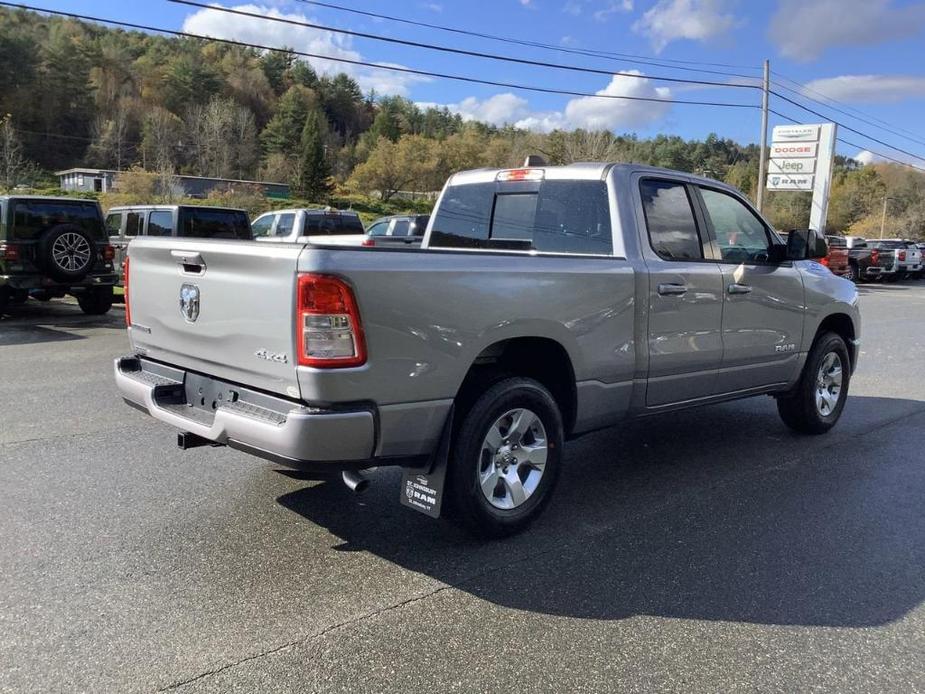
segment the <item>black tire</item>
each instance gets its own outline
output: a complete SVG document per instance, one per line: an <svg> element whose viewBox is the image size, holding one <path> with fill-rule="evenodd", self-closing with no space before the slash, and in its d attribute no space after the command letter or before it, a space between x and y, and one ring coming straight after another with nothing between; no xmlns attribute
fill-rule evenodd
<svg viewBox="0 0 925 694"><path fill-rule="evenodd" d="M89 289L76 295L77 300L80 307L83 312L88 315L102 315L108 313L112 306L113 302L113 291L111 286Z"/></svg>
<svg viewBox="0 0 925 694"><path fill-rule="evenodd" d="M851 375L850 360L848 350L843 339L835 333L827 332L818 336L809 354L799 381L791 392L777 397L778 412L781 418L788 427L799 433L814 435L826 433L839 421L847 399ZM836 403L827 414L823 414L817 406L817 380L822 366L828 355L832 353L836 354L841 363L841 383Z"/></svg>
<svg viewBox="0 0 925 694"><path fill-rule="evenodd" d="M50 229L40 240L38 250L38 260L45 273L55 280L62 282L79 282L93 269L97 259L98 251L96 243L86 231L74 224L61 224Z"/></svg>
<svg viewBox="0 0 925 694"><path fill-rule="evenodd" d="M554 398L545 387L533 379L518 377L508 377L496 382L479 396L464 412L460 412L461 421L456 430L450 458L447 480L447 497L449 513L475 535L482 538L502 538L522 531L542 512L554 489L559 472L564 436L562 416ZM479 482L480 469L490 469L493 464L482 452L483 443L491 428L511 410L527 409L538 418L546 435L546 462L535 488L519 506L509 509L497 508L488 499Z"/></svg>
<svg viewBox="0 0 925 694"><path fill-rule="evenodd" d="M858 264L851 262L846 269L844 276L844 278L849 280L857 284L861 282L861 276L859 270Z"/></svg>

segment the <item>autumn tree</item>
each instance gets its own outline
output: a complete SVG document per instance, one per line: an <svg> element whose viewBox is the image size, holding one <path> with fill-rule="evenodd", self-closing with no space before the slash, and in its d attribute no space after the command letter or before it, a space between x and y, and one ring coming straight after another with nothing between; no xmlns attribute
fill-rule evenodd
<svg viewBox="0 0 925 694"><path fill-rule="evenodd" d="M397 143L384 138L380 139L367 160L357 166L349 182L352 187L367 193L378 192L384 201L389 201L399 191L413 189L421 189L432 175L436 165L433 149L433 141L421 136L411 135L402 137Z"/></svg>

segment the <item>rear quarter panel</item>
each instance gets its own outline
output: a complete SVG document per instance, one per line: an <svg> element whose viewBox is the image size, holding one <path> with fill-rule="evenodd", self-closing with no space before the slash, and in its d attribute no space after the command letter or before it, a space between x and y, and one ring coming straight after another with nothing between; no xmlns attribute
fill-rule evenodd
<svg viewBox="0 0 925 694"><path fill-rule="evenodd" d="M634 318L634 273L627 261L617 258L538 256L500 253L375 249L339 250L308 247L299 260L300 272L320 272L344 277L355 290L367 344L368 362L355 369L322 370L299 367L299 381L303 399L323 403L347 402L360 393L381 405L452 400L477 355L493 343L516 337L542 337L557 341L569 355L578 382L598 386L603 391L631 382L635 367Z"/></svg>

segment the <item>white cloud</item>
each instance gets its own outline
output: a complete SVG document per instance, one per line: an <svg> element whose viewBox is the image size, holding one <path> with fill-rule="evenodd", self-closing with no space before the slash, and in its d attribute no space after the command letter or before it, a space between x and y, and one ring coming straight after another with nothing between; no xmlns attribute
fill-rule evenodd
<svg viewBox="0 0 925 694"><path fill-rule="evenodd" d="M781 0L777 11L772 18L769 31L770 37L784 56L803 61L809 61L819 57L828 48L836 46L872 45L917 35L925 25L925 3L920 2L904 7L892 7L892 0Z"/></svg>
<svg viewBox="0 0 925 694"><path fill-rule="evenodd" d="M669 104L643 101L581 97L569 101L565 109L565 119L574 126L592 130L643 127L663 117L669 109ZM599 95L612 96L624 96L665 99L670 98L671 92L668 87L654 87L650 80L636 78L625 75L615 75L608 86L595 93ZM640 71L633 70L630 74L643 75Z"/></svg>
<svg viewBox="0 0 925 694"><path fill-rule="evenodd" d="M925 97L925 77L904 75L846 75L814 80L805 85L804 94L813 96L819 93L833 99L855 103L889 103Z"/></svg>
<svg viewBox="0 0 925 694"><path fill-rule="evenodd" d="M182 29L185 32L273 47L288 47L299 51L349 60L364 60L362 54L352 49L351 37L322 30L208 9L202 9L188 16L184 21ZM425 77L360 66L319 58L304 58L320 74L333 74L344 72L352 76L364 91L375 89L378 94L407 95L410 85L430 80ZM274 8L253 4L230 6L240 11L301 22L313 23L312 19L301 13L284 13Z"/></svg>
<svg viewBox="0 0 925 694"><path fill-rule="evenodd" d="M476 120L498 125L513 125L519 128L547 133L553 129L580 128L591 130L607 130L632 129L648 126L665 116L670 108L670 104L607 98L581 97L571 99L562 111L532 111L527 100L511 93L501 93L482 100L473 96L446 106L450 111L460 114L464 120ZM655 87L650 80L635 78L624 75L615 75L607 86L595 94L606 96L628 96L663 99L671 98L671 90L666 87ZM440 105L427 103L418 103L421 108ZM632 73L642 75L638 70Z"/></svg>
<svg viewBox="0 0 925 694"><path fill-rule="evenodd" d="M594 19L598 21L607 21L612 14L632 12L634 5L634 0L568 0L562 8L563 12L576 16L582 15L586 10L590 10Z"/></svg>
<svg viewBox="0 0 925 694"><path fill-rule="evenodd" d="M859 152L851 157L863 165L883 163L903 163L918 168L925 166L921 159L898 152L890 152L890 159L865 149Z"/></svg>
<svg viewBox="0 0 925 694"><path fill-rule="evenodd" d="M662 51L670 42L681 39L704 41L712 39L725 33L740 23L733 14L726 11L727 0L661 0L632 25L633 30L649 38L656 52Z"/></svg>

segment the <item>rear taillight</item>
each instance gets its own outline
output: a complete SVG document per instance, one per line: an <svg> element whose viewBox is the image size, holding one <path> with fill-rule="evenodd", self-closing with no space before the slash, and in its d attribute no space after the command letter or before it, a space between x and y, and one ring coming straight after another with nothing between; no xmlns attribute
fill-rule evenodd
<svg viewBox="0 0 925 694"><path fill-rule="evenodd" d="M906 260L906 251L901 249L898 253L898 258L901 262Z"/></svg>
<svg viewBox="0 0 925 694"><path fill-rule="evenodd" d="M300 365L323 368L360 366L366 362L365 342L358 309L352 290L343 280L331 276L312 274L303 274L298 277L296 322L298 359Z"/></svg>
<svg viewBox="0 0 925 694"><path fill-rule="evenodd" d="M115 250L113 246L108 245L103 248L102 257L105 262L112 262L115 257Z"/></svg>
<svg viewBox="0 0 925 694"><path fill-rule="evenodd" d="M125 258L123 265L123 289L124 299L125 319L127 327L131 327L130 297L129 288L129 281L130 275L129 271L130 263L129 258Z"/></svg>
<svg viewBox="0 0 925 694"><path fill-rule="evenodd" d="M874 265L875 264L879 262L879 251L875 249L871 251L871 261Z"/></svg>
<svg viewBox="0 0 925 694"><path fill-rule="evenodd" d="M20 249L18 245L5 243L0 245L0 256L4 260L14 262L19 261L21 257Z"/></svg>
<svg viewBox="0 0 925 694"><path fill-rule="evenodd" d="M819 260L820 264L821 264L827 267L829 266L829 261L828 257L824 257Z"/></svg>
<svg viewBox="0 0 925 694"><path fill-rule="evenodd" d="M361 243L362 246L367 247L374 247L375 243L374 239L370 238L365 238Z"/></svg>

